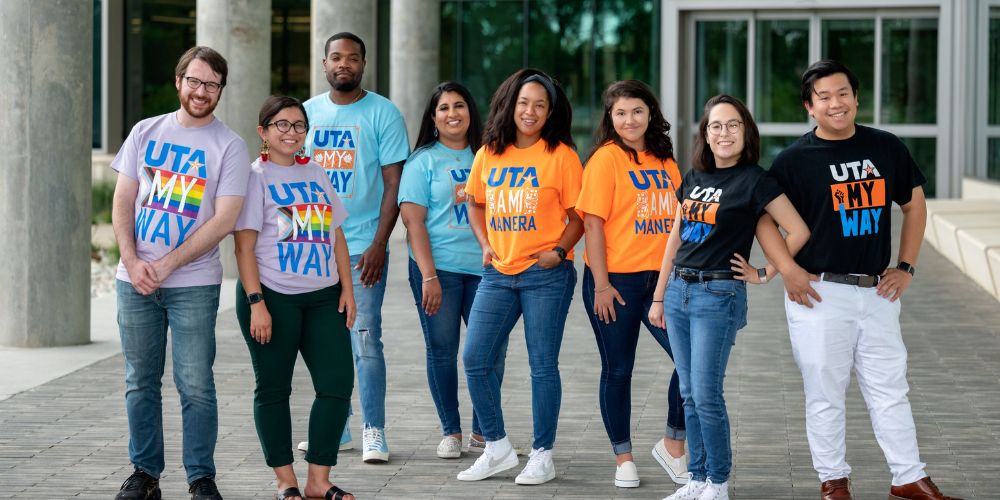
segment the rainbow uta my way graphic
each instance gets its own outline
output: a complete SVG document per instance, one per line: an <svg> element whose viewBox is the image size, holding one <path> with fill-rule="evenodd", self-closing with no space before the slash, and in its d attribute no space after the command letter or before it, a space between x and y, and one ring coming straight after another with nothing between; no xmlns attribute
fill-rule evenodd
<svg viewBox="0 0 1000 500"><path fill-rule="evenodd" d="M142 205L145 207L182 216L191 219L196 219L201 206L206 180L200 177L147 166L143 170L145 178L150 185L150 190L146 199Z"/></svg>

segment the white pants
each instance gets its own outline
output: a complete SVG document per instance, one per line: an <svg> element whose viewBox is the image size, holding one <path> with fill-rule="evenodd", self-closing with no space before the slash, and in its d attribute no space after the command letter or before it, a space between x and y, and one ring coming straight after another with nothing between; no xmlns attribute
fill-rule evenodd
<svg viewBox="0 0 1000 500"><path fill-rule="evenodd" d="M814 467L822 481L848 477L852 470L845 460L846 442L845 398L853 365L861 392L868 408L874 433L892 473L892 485L897 486L917 481L926 476L919 454L915 427L907 395L906 366L907 353L901 337L899 321L900 304L878 296L876 289L820 281L812 284L823 300L818 303L814 301L812 310L785 297L785 306L794 358L802 374L806 401L806 427Z"/></svg>

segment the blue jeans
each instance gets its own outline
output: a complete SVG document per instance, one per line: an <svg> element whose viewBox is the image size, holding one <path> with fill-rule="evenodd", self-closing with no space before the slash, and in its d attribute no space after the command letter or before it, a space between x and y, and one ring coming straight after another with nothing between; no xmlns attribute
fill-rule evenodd
<svg viewBox="0 0 1000 500"><path fill-rule="evenodd" d="M747 305L746 286L744 282L735 280L721 280L688 282L675 276L670 279L664 300L667 330L680 380L680 389L684 402L689 454L689 470L694 480L705 481L708 477L716 484L728 481L732 463L730 428L723 392L725 372L737 331L746 325Z"/></svg>
<svg viewBox="0 0 1000 500"><path fill-rule="evenodd" d="M561 381L559 373L558 360L566 318L576 282L576 272L571 261L565 261L551 269L545 269L536 264L516 275L504 275L489 265L485 269L470 314L467 337L463 357L471 399L486 441L495 441L506 437L501 406L500 380L495 373L497 358L504 355L509 336L519 317L523 314L525 337L532 383L532 407L534 434L533 448L551 449L555 440L561 399Z"/></svg>
<svg viewBox="0 0 1000 500"><path fill-rule="evenodd" d="M215 476L214 454L218 429L218 411L212 366L216 357L215 328L219 302L220 285L168 288L161 288L148 296L140 295L128 282L117 280L118 319L122 350L125 361L126 405L130 432L129 449L130 460L134 466L157 478L164 469L161 380L164 373L168 326L170 330L174 382L179 393L182 414L183 450L182 457L188 483L201 478Z"/></svg>
<svg viewBox="0 0 1000 500"><path fill-rule="evenodd" d="M457 361L460 338L460 328L463 321L468 324L471 309L481 277L476 275L435 270L442 290L441 306L434 315L428 317L421 305L422 299L423 277L415 261L409 259L409 281L419 316L426 346L426 368L429 388L438 413L443 435L461 434L462 430L459 410ZM506 343L501 349L502 353L497 358L494 369L497 378L502 382L506 349ZM476 412L472 413L472 430L474 434L482 435Z"/></svg>
<svg viewBox="0 0 1000 500"><path fill-rule="evenodd" d="M626 305L614 302L616 321L605 323L597 318L594 313L595 281L590 268L586 266L584 270L582 294L585 309L594 332L602 363L602 368L599 386L599 400L603 422L615 454L629 453L633 450L630 438L631 394L631 382L640 327L644 324L654 338L673 360L673 356L666 331L651 324L647 318L658 277L658 271L646 271L630 273L608 273L609 282L619 292ZM679 378L676 369L672 372L667 395L668 408L665 435L671 439L685 440L685 429L683 403L679 388Z"/></svg>
<svg viewBox="0 0 1000 500"><path fill-rule="evenodd" d="M362 407L364 426L385 428L386 367L383 353L382 332L382 317L381 312L386 286L389 253L386 253L381 279L371 288L364 287L360 281L361 270L355 268L360 259L361 253L350 257L354 295L356 303L356 318L350 334L359 391L359 397Z"/></svg>

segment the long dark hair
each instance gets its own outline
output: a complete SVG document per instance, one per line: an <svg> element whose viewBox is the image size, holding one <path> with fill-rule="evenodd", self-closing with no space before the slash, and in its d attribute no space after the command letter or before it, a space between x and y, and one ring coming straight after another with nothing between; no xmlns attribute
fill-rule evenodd
<svg viewBox="0 0 1000 500"><path fill-rule="evenodd" d="M718 104L730 104L736 109L743 123L744 145L738 164L748 164L753 165L758 163L760 156L760 138L758 128L748 108L737 98L725 94L721 94L711 98L706 102L703 112L703 116L699 124L698 135L694 146L693 165L696 170L711 173L715 171L717 167L715 162L714 155L707 143L708 134L707 129L710 111Z"/></svg>
<svg viewBox="0 0 1000 500"><path fill-rule="evenodd" d="M595 133L593 152L612 141L628 154L635 163L639 163L638 153L631 147L626 145L614 128L611 112L614 105L619 98L640 98L649 109L649 123L644 136L646 151L661 161L673 158L673 148L669 133L671 126L665 119L661 110L657 99L651 88L643 82L636 80L626 80L613 83L605 90L603 98L604 107L601 121Z"/></svg>
<svg viewBox="0 0 1000 500"><path fill-rule="evenodd" d="M555 150L561 142L575 149L575 145L571 133L572 109L562 87L541 70L526 67L511 75L498 87L491 100L490 109L483 136L483 144L493 153L500 154L509 146L515 143L517 131L513 116L519 91L529 78L535 75L547 81L555 92L555 96L549 95L551 113L547 118L541 132L541 137L546 143L546 149L551 152ZM539 82L545 87L548 94L550 89L544 83Z"/></svg>
<svg viewBox="0 0 1000 500"><path fill-rule="evenodd" d="M417 150L432 144L438 140L435 133L436 127L434 121L437 106L442 95L446 92L454 92L460 95L465 100L469 114L469 121L466 136L471 149L474 153L480 148L482 139L482 125L477 105L469 90L464 86L458 83L450 81L446 81L436 86L426 106L421 119L421 123L414 150Z"/></svg>
<svg viewBox="0 0 1000 500"><path fill-rule="evenodd" d="M301 101L295 98L281 95L273 95L266 98L260 110L258 125L262 127L268 126L275 115L284 109L292 107L299 109L303 115L307 130L309 127L308 115Z"/></svg>

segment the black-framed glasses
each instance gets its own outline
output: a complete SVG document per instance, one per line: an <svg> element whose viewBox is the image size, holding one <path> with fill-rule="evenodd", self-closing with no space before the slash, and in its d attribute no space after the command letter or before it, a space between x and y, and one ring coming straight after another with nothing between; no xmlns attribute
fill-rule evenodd
<svg viewBox="0 0 1000 500"><path fill-rule="evenodd" d="M306 123L302 121L291 122L287 120L280 120L269 123L265 127L265 128L273 125L279 132L286 133L294 128L296 133L305 133L308 128Z"/></svg>
<svg viewBox="0 0 1000 500"><path fill-rule="evenodd" d="M197 90L200 86L204 85L207 92L210 93L217 93L223 86L222 84L214 82L204 81L197 78L185 76L181 78L183 78L187 84L188 87L193 90Z"/></svg>
<svg viewBox="0 0 1000 500"><path fill-rule="evenodd" d="M707 125L707 129L710 134L716 136L721 135L724 127L730 134L734 134L738 133L743 122L738 120L730 120L724 124L719 122L713 122Z"/></svg>

